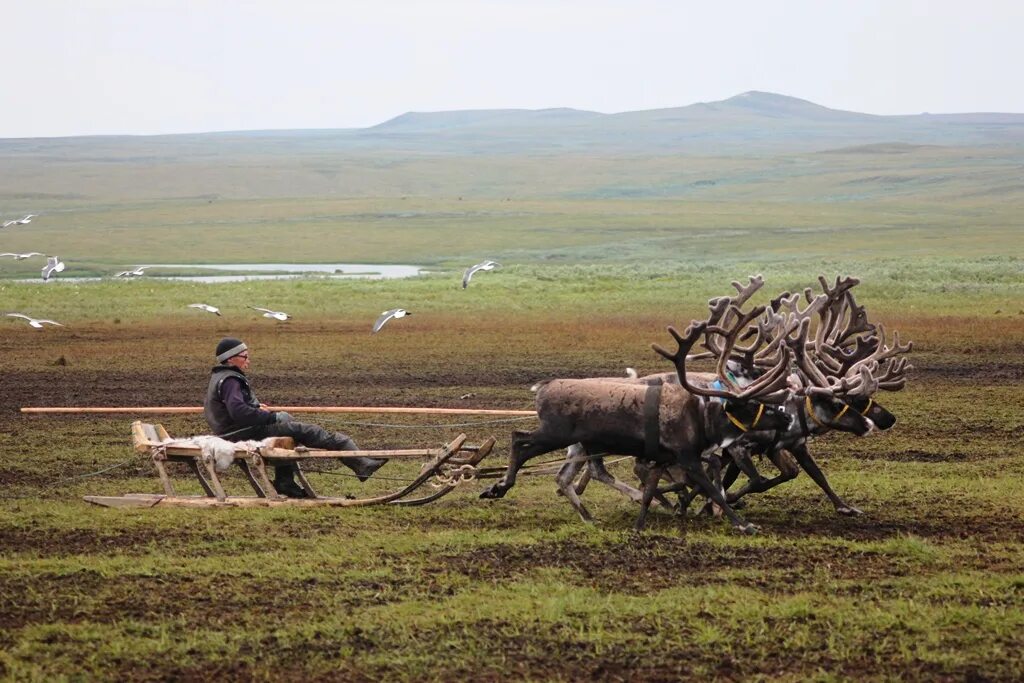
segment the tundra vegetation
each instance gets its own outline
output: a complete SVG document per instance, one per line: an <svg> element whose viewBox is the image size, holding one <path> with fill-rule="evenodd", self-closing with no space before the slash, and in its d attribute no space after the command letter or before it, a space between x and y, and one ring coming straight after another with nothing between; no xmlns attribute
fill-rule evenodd
<svg viewBox="0 0 1024 683"><path fill-rule="evenodd" d="M36 330L12 320L0 329L0 675L8 679L498 680L1018 680L1024 667L1024 461L1020 450L1024 380L1024 246L1019 178L992 179L1020 166L1015 152L928 150L817 155L817 172L770 181L774 169L804 169L806 158L696 161L694 174L736 178L736 198L718 186L697 186L694 198L611 200L564 187L574 174L618 173L612 162L544 166L551 194L524 199L497 193L515 159L503 160L501 171L460 175L442 164L436 186L452 190L471 176L478 191L439 199L387 197L248 198L228 171L206 177L225 197L190 197L177 186L134 198L111 184L130 175L120 164L53 164L71 196L30 196L30 168L5 162L1 195L13 213L37 213L31 224L0 235L2 251L58 253L68 266L52 283L17 283L18 274L39 278L36 262L0 262L0 308L61 321L67 327ZM557 496L552 475L520 476L513 495L491 502L476 497L491 481L474 482L423 508L212 510L112 510L87 506L81 495L159 491L150 464L130 451L129 415L25 416L16 411L26 405L199 405L215 343L223 335L241 336L252 348L254 382L261 400L281 404L533 408L532 384L545 379L620 375L630 365L644 375L669 369L649 344L668 342L667 325L682 329L735 279L761 272L773 291L802 291L820 273L857 275L857 299L877 322L915 342L906 389L883 395L898 424L868 438L833 432L813 442L814 459L860 516L841 516L807 475L745 499L744 517L763 532L741 537L720 520L650 511L644 535L632 533L638 506L607 487L590 485L585 501L599 523L587 526ZM112 274L139 264L279 261L286 238L291 261L423 263L431 274L401 281L341 281L318 278L205 285ZM489 465L504 466L514 429L533 429L537 422L430 416L309 415L371 447L435 446L464 430L472 441L499 438ZM392 462L364 485L334 469L310 475L318 488L337 495L385 491L417 468ZM173 436L205 431L199 414L158 417ZM461 289L463 270L486 257L504 266ZM371 336L376 316L397 305L416 314ZM289 311L286 324L261 318L249 305ZM77 274L106 274L104 281L75 284L59 279ZM220 307L222 319L186 307L198 300ZM664 178L669 160L634 161ZM609 466L624 481L632 476L626 463ZM246 483L229 474L226 486L242 492Z"/></svg>

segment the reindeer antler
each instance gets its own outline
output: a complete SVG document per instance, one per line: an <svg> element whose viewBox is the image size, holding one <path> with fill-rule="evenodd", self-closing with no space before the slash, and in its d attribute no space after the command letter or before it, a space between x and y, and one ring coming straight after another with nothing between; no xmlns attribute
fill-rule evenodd
<svg viewBox="0 0 1024 683"><path fill-rule="evenodd" d="M913 365L909 364L906 358L889 358L881 365L881 371L877 379L879 388L884 390L895 391L903 390L906 381L905 376L906 371L913 369Z"/></svg>
<svg viewBox="0 0 1024 683"><path fill-rule="evenodd" d="M708 321L692 321L682 336L675 328L671 326L667 329L676 341L679 348L672 354L657 344L652 344L653 351L674 363L681 384L686 390L695 395L741 401L754 399L767 400L786 387L786 377L790 356L788 349L784 350L779 363L760 378L745 388L740 388L730 379L725 371L725 365L729 358L729 350L735 342L736 335L754 318L764 312L763 305L744 315L735 312L739 319L730 330L716 326L709 326ZM719 376L726 385L733 387L732 391L698 387L688 382L685 365L688 351L699 337L706 334L721 334L726 338L723 354L719 356L718 371Z"/></svg>
<svg viewBox="0 0 1024 683"><path fill-rule="evenodd" d="M762 274L748 276L749 283L745 286L736 281L730 283L737 291L737 295L730 297L716 297L708 301L710 313L707 323L711 326L727 326L730 322L730 315L740 316L739 312L742 307L765 283ZM722 350L711 334L705 334L704 347L716 357L722 357ZM735 313L731 310L735 308Z"/></svg>
<svg viewBox="0 0 1024 683"><path fill-rule="evenodd" d="M885 330L882 323L878 323L876 327L876 331L878 335L878 343L876 349L873 353L857 362L847 370L846 376L850 376L862 366L873 364L879 364L883 361L887 360L911 351L913 347L913 341L909 342L905 345L900 345L898 331L893 332L893 345L890 347L885 345ZM904 373L907 368L903 368Z"/></svg>

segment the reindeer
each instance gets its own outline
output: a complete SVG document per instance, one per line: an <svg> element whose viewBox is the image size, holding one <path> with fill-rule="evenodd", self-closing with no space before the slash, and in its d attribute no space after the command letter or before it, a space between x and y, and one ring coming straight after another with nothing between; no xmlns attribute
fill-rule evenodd
<svg viewBox="0 0 1024 683"><path fill-rule="evenodd" d="M740 518L729 506L720 490L705 476L700 456L734 440L743 433L730 419L768 429L788 428L790 417L764 403L784 400L789 349L783 347L778 364L746 388L741 389L724 373L718 373L729 389L706 389L687 383L685 365L687 352L705 331L729 335L735 331L707 325L708 321L693 321L682 336L672 327L667 328L679 346L673 354L654 344L652 348L675 365L679 384L647 385L567 379L550 380L538 389L536 403L540 426L532 432L517 431L512 434L512 454L504 477L481 494L481 498L501 498L514 486L518 470L531 458L578 443L589 453L609 452L626 454L651 463L651 475L645 483L636 529L642 529L664 467L678 464L696 485L715 501L738 530L753 534L757 528ZM739 318L738 329L765 310L763 306ZM709 400L724 397L730 405Z"/></svg>
<svg viewBox="0 0 1024 683"><path fill-rule="evenodd" d="M913 368L901 355L912 350L912 342L902 346L896 333L892 347L886 345L884 325L869 323L863 306L857 305L851 290L860 281L854 278L837 279L831 289L823 276L818 277L828 302L819 309L819 323L812 343L807 341L809 321L801 318L800 333L793 344L798 365L807 381L819 391L828 387L842 386L867 372L867 379L861 379L860 386L842 396L846 404L882 431L895 425L896 417L875 401L873 395L879 389L898 391L905 386L905 372ZM799 472L782 452L788 451L826 494L838 514L850 516L862 514L861 510L845 502L832 489L823 473L807 450L807 439L836 428L833 421L817 417L807 404L798 414L799 421L775 441L753 438L747 444L753 446L753 452L765 453L780 470L780 475L771 479L748 475L750 482L739 491L728 495L728 501L735 502L750 492L762 492L796 477ZM740 470L734 463L742 461L745 456L734 453L734 462L728 466L724 479L726 489L734 481ZM771 303L776 312L784 304L796 312L795 303L786 292ZM806 300L811 301L810 289L804 289ZM812 352L814 357L808 357L806 351Z"/></svg>
<svg viewBox="0 0 1024 683"><path fill-rule="evenodd" d="M737 289L736 296L715 298L709 301L710 315L704 333L704 345L708 352L685 357L687 361L702 358L719 358L718 375L692 374L698 386L707 389L714 385L721 386L720 374L735 382L732 371L738 369L730 356L735 353L736 334L757 314L749 314L741 321L740 307L765 283L762 275L750 276L746 287L734 281L731 285ZM582 444L574 444L568 449L566 462L560 470L556 478L560 493L566 497L583 521L590 523L593 519L579 498L591 476L614 488L636 502L642 502L643 493L613 477L605 468L600 454L589 456ZM674 373L663 373L638 380L635 370L628 368L629 377L588 378L583 381L599 381L650 385L667 383L680 384ZM780 363L778 342L761 349L766 339L762 334L748 349L741 349L741 356L750 360L754 355L752 349L759 350L758 359L770 363ZM745 425L726 410L725 415L741 434L759 425ZM721 491L720 468L714 466L718 462L713 453L704 453L715 474L715 481ZM690 481L681 468L675 468L677 482ZM672 507L662 496L665 491L659 490L653 495L663 506ZM720 344L716 339L720 332L731 324L731 331ZM589 466L579 484L574 484L574 478L589 461ZM638 460L634 469L638 473L645 473L649 470ZM733 384L738 390L751 380L743 379ZM771 324L777 323L782 318L775 318ZM534 391L541 385L534 385Z"/></svg>
<svg viewBox="0 0 1024 683"><path fill-rule="evenodd" d="M857 515L862 511L844 502L834 491L806 448L807 439L835 429L863 435L872 427L884 430L895 424L896 418L872 398L876 389L899 390L905 383L906 360L891 358L910 349L912 345L900 346L897 338L893 348L884 347L884 328L868 324L863 307L857 306L849 290L860 282L854 278L838 279L831 290L823 276L818 277L825 293L814 298L804 289L809 306L800 311L796 296L786 292L771 301L772 311L777 314L784 306L791 311L786 321L767 313L764 323L758 321L757 340L745 349L729 348L729 368L745 382L757 375L766 351L782 339L793 345L802 366L811 362L804 351L818 351L823 360L817 365L802 368L806 388L786 403L785 410L799 419L783 432L752 432L726 449L728 465L722 485L727 490L741 470L750 480L741 491L727 495L731 504L749 493L765 491L797 476L798 470L783 451L789 451L827 495L840 515ZM600 457L585 458L581 446L573 445L556 479L559 489L586 522L590 517L579 498L591 477L605 483L638 502L641 492L617 479L606 470ZM779 469L780 475L770 479L761 476L750 457L751 453L766 454ZM822 319L813 343L808 343L806 330L795 340L788 336L793 330L808 324L815 311ZM743 303L764 281L756 275L747 288L733 282L740 295L727 300L728 304ZM644 383L674 381L669 372L637 378L634 371L632 379L614 378L619 381ZM835 386L817 367L839 368L848 377ZM841 348L855 333L878 331L878 336L855 339L856 348L847 352ZM715 375L695 373L688 376L692 382L712 382ZM885 360L882 373L876 380L867 366ZM709 337L704 345L719 355L725 350ZM715 308L722 300L714 299L709 302L714 320L722 314ZM717 479L719 461L713 456L707 459ZM680 509L684 511L697 490L680 500ZM642 480L646 470L639 462L634 470ZM573 480L586 463L588 467L578 483ZM673 478L681 482L681 473L676 471ZM771 344L762 348L766 340L775 337Z"/></svg>

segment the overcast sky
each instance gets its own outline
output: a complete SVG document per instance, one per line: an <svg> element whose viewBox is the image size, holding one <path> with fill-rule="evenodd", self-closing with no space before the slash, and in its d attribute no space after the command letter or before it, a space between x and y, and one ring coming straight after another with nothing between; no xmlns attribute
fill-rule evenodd
<svg viewBox="0 0 1024 683"><path fill-rule="evenodd" d="M665 0L422 0L247 0L0 0L4 30L0 84L0 137L129 134L292 128L343 128L371 126L408 111L568 107L608 113L677 106L722 99L752 89L797 96L830 107L877 114L983 111L1024 112L1024 3L1020 0Z"/></svg>

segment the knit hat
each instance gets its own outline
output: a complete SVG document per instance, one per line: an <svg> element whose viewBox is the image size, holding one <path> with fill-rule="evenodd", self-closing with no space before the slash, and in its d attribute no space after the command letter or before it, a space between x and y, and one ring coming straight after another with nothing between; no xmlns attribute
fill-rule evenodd
<svg viewBox="0 0 1024 683"><path fill-rule="evenodd" d="M246 344L238 338L223 338L217 345L215 355L217 362L223 362L247 350Z"/></svg>

